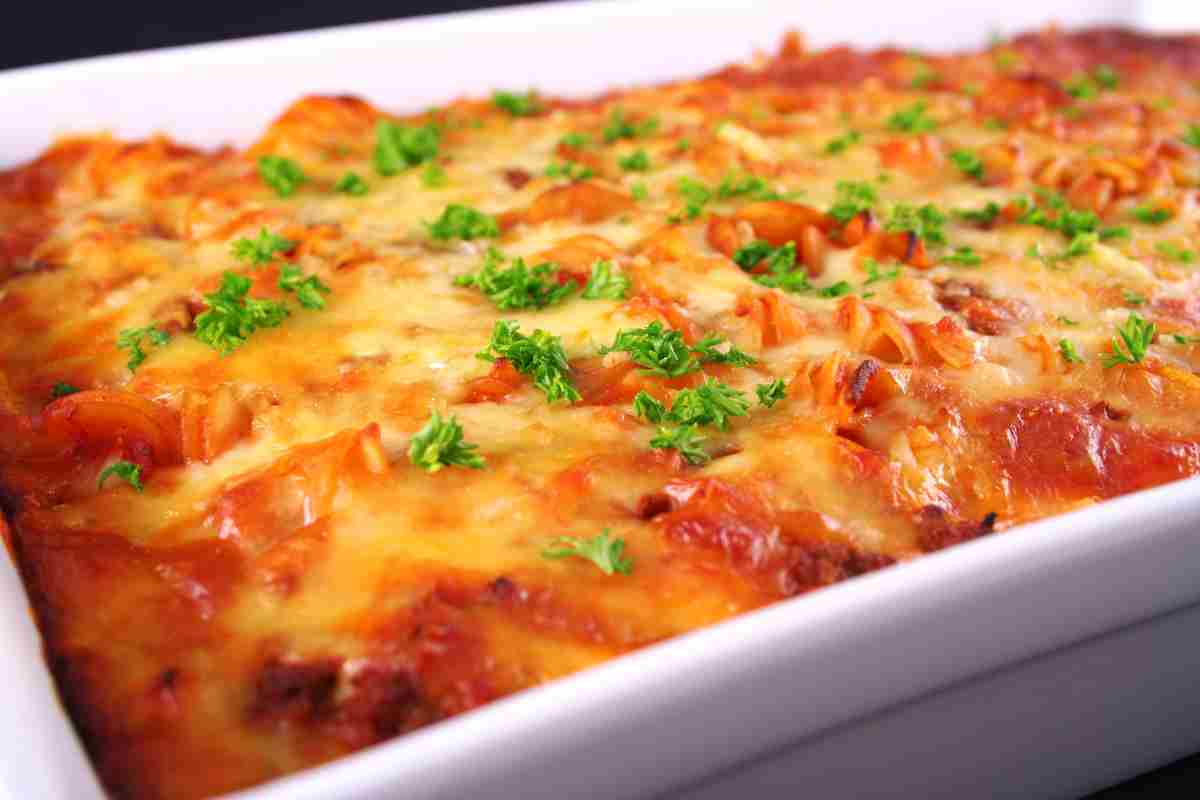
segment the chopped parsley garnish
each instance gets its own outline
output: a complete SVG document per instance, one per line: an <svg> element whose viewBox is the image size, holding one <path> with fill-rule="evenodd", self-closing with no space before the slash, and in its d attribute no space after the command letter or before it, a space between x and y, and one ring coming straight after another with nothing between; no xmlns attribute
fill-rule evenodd
<svg viewBox="0 0 1200 800"><path fill-rule="evenodd" d="M545 169L543 173L546 177L557 178L565 178L571 181L585 180L594 176L594 172L591 167L577 162L569 161L562 162L551 162Z"/></svg>
<svg viewBox="0 0 1200 800"><path fill-rule="evenodd" d="M951 253L943 256L941 260L950 263L966 266L977 266L982 262L982 258L969 246L959 246Z"/></svg>
<svg viewBox="0 0 1200 800"><path fill-rule="evenodd" d="M864 261L864 265L867 271L868 276L867 280L863 283L864 287L877 282L895 280L901 273L901 267L898 265L892 269L885 271L881 270L881 266L874 258L869 258Z"/></svg>
<svg viewBox="0 0 1200 800"><path fill-rule="evenodd" d="M931 204L926 204L918 208L905 204L897 204L892 211L892 215L884 230L896 232L912 232L929 245L944 245L946 240L942 227L947 220L944 214Z"/></svg>
<svg viewBox="0 0 1200 800"><path fill-rule="evenodd" d="M269 263L274 258L275 254L289 251L296 246L295 242L273 233L264 227L255 239L251 239L244 237L235 240L232 245L232 253L238 259L256 265Z"/></svg>
<svg viewBox="0 0 1200 800"><path fill-rule="evenodd" d="M600 348L601 355L616 351L628 353L634 362L643 367L647 373L673 378L698 370L699 364L679 331L667 328L657 320L642 328L621 330L616 336L613 345Z"/></svg>
<svg viewBox="0 0 1200 800"><path fill-rule="evenodd" d="M704 363L721 363L739 367L751 366L757 363L757 359L740 350L731 344L727 350L721 351L716 348L726 342L725 338L717 334L709 334L692 346L692 352Z"/></svg>
<svg viewBox="0 0 1200 800"><path fill-rule="evenodd" d="M658 128L658 119L652 117L637 123L633 123L625 117L623 109L618 106L612 110L603 131L604 143L609 144L621 139L633 139L652 135Z"/></svg>
<svg viewBox="0 0 1200 800"><path fill-rule="evenodd" d="M986 226L992 224L1000 214L1001 208L997 203L989 201L982 209L964 209L955 211L954 214L962 220Z"/></svg>
<svg viewBox="0 0 1200 800"><path fill-rule="evenodd" d="M494 217L471 207L459 204L450 204L445 209L439 219L432 223L426 223L430 235L435 239L445 241L457 238L467 240L496 237L500 234L498 223Z"/></svg>
<svg viewBox="0 0 1200 800"><path fill-rule="evenodd" d="M631 195L635 201L643 201L647 199L649 195L648 189L645 183L640 181L633 184L630 189Z"/></svg>
<svg viewBox="0 0 1200 800"><path fill-rule="evenodd" d="M346 173L335 183L334 188L337 192L353 196L362 196L367 194L369 190L368 186L362 178L357 174L351 171Z"/></svg>
<svg viewBox="0 0 1200 800"><path fill-rule="evenodd" d="M482 360L493 362L502 358L508 360L517 371L532 378L535 386L544 393L548 402L564 401L573 402L581 399L581 395L571 381L569 374L570 367L560 338L540 329L527 336L520 332L518 323L511 321L496 321L488 346L476 356Z"/></svg>
<svg viewBox="0 0 1200 800"><path fill-rule="evenodd" d="M853 291L853 287L847 282L843 280L817 290L816 295L823 298L834 298L846 295Z"/></svg>
<svg viewBox="0 0 1200 800"><path fill-rule="evenodd" d="M436 189L444 187L448 181L447 175L443 167L435 162L431 161L426 164L421 174L421 182L423 187L429 189Z"/></svg>
<svg viewBox="0 0 1200 800"><path fill-rule="evenodd" d="M764 179L756 175L750 174L739 174L735 172L729 172L722 180L716 191L718 199L728 199L746 196L760 201L781 199L781 195L772 189Z"/></svg>
<svg viewBox="0 0 1200 800"><path fill-rule="evenodd" d="M318 310L325 309L326 301L323 295L331 292L330 288L322 282L318 276L314 275L305 276L299 266L287 264L281 268L277 286L282 290L289 293L294 292L301 306L309 309Z"/></svg>
<svg viewBox="0 0 1200 800"><path fill-rule="evenodd" d="M785 245L774 249L768 257L768 266L770 271L766 274L755 275L753 279L761 285L794 293L804 293L813 290L806 268L796 265L796 248L794 242L789 242Z"/></svg>
<svg viewBox="0 0 1200 800"><path fill-rule="evenodd" d="M51 397L56 399L76 393L82 390L66 382L56 382L51 389Z"/></svg>
<svg viewBox="0 0 1200 800"><path fill-rule="evenodd" d="M1106 369L1121 364L1137 364L1145 358L1148 348L1157 334L1157 328L1155 324L1147 321L1135 312L1131 312L1125 323L1117 329L1117 333L1112 339L1112 352L1103 358L1103 365Z"/></svg>
<svg viewBox="0 0 1200 800"><path fill-rule="evenodd" d="M656 425L666 419L669 413L663 404L642 389L634 398L633 403L635 414Z"/></svg>
<svg viewBox="0 0 1200 800"><path fill-rule="evenodd" d="M585 299L596 299L619 300L626 298L631 285L630 279L619 272L614 271L614 264L608 260L600 260L593 265L589 279L581 295Z"/></svg>
<svg viewBox="0 0 1200 800"><path fill-rule="evenodd" d="M647 373L670 378L675 378L699 370L701 362L714 363L726 363L736 366L745 366L756 363L754 358L732 346L725 352L716 349L725 339L715 334L707 336L694 346L689 346L684 340L681 332L665 327L660 321L656 320L641 328L619 330L612 345L599 348L602 355L612 352L624 352Z"/></svg>
<svg viewBox="0 0 1200 800"><path fill-rule="evenodd" d="M1181 136L1183 142L1200 150L1200 124L1191 124Z"/></svg>
<svg viewBox="0 0 1200 800"><path fill-rule="evenodd" d="M503 268L504 255L494 248L490 248L485 256L483 265L476 273L458 276L453 283L458 286L478 288L499 310L516 310L541 309L562 302L578 288L574 281L560 282L557 278L557 265L547 262L530 267L519 257L512 260L509 268Z"/></svg>
<svg viewBox="0 0 1200 800"><path fill-rule="evenodd" d="M910 83L911 88L920 90L925 89L934 83L940 81L940 76L930 65L923 61L918 61L914 75Z"/></svg>
<svg viewBox="0 0 1200 800"><path fill-rule="evenodd" d="M376 127L376 144L373 156L375 169L381 176L391 176L432 159L438 154L441 134L439 128L434 124L414 127L402 126L387 120L380 120Z"/></svg>
<svg viewBox="0 0 1200 800"><path fill-rule="evenodd" d="M962 173L979 181L982 181L984 177L984 166L982 161L977 154L965 149L954 150L950 155L950 159L959 169Z"/></svg>
<svg viewBox="0 0 1200 800"><path fill-rule="evenodd" d="M1185 346L1191 345L1200 344L1200 336L1188 336L1177 333L1171 335L1174 342L1177 344Z"/></svg>
<svg viewBox="0 0 1200 800"><path fill-rule="evenodd" d="M217 350L223 355L227 355L245 343L250 335L260 328L278 327L290 312L282 303L272 300L245 297L253 282L248 278L228 271L223 274L222 284L218 290L205 296L209 308L195 319L195 337Z"/></svg>
<svg viewBox="0 0 1200 800"><path fill-rule="evenodd" d="M1064 315L1057 315L1057 321L1062 324L1066 326L1077 326L1081 323Z"/></svg>
<svg viewBox="0 0 1200 800"><path fill-rule="evenodd" d="M1091 232L1082 232L1074 235L1064 250L1058 253L1048 255L1042 254L1037 244L1031 245L1026 254L1030 257L1040 259L1045 265L1052 267L1061 262L1090 254L1094 245L1099 241L1099 234Z"/></svg>
<svg viewBox="0 0 1200 800"><path fill-rule="evenodd" d="M1185 249L1169 242L1158 242L1155 246L1156 252L1168 259L1182 263L1189 264L1196 260L1196 253L1191 250Z"/></svg>
<svg viewBox="0 0 1200 800"><path fill-rule="evenodd" d="M617 160L620 168L626 171L643 172L650 169L650 163L648 155L644 149L640 149Z"/></svg>
<svg viewBox="0 0 1200 800"><path fill-rule="evenodd" d="M911 106L896 112L889 117L886 124L888 128L893 131L909 133L924 133L937 129L937 123L925 113L928 107L924 101L918 101Z"/></svg>
<svg viewBox="0 0 1200 800"><path fill-rule="evenodd" d="M1100 241L1121 240L1126 240L1130 238L1130 232L1128 228L1124 226L1112 226L1098 230Z"/></svg>
<svg viewBox="0 0 1200 800"><path fill-rule="evenodd" d="M112 475L124 481L137 491L142 492L144 487L141 477L141 466L128 461L118 460L109 465L99 474L98 483L98 488L103 488L105 482Z"/></svg>
<svg viewBox="0 0 1200 800"><path fill-rule="evenodd" d="M706 438L696 432L695 428L687 425L674 427L659 426L656 434L649 442L650 447L654 449L675 449L691 465L702 465L712 459L702 445Z"/></svg>
<svg viewBox="0 0 1200 800"><path fill-rule="evenodd" d="M559 141L560 144L575 149L582 149L590 144L590 137L585 134L577 132L569 132L562 137Z"/></svg>
<svg viewBox="0 0 1200 800"><path fill-rule="evenodd" d="M1140 306L1146 304L1146 298L1138 293L1127 290L1124 290L1122 294L1124 302L1128 305L1135 306Z"/></svg>
<svg viewBox="0 0 1200 800"><path fill-rule="evenodd" d="M1093 70L1091 74L1082 74L1075 76L1066 82L1063 87L1071 96L1081 100L1093 99L1103 90L1113 90L1119 85L1120 80L1119 76L1113 68L1107 65L1100 65Z"/></svg>
<svg viewBox="0 0 1200 800"><path fill-rule="evenodd" d="M1071 239L1083 234L1097 234L1099 238L1104 240L1124 238L1128 236L1128 229L1121 227L1100 228L1099 219L1094 212L1075 209L1058 193L1044 189L1038 189L1037 193L1044 203L1056 213L1052 216L1026 198L1018 198L1015 202L1021 213L1017 220L1018 223L1035 225L1050 230L1056 230Z"/></svg>
<svg viewBox="0 0 1200 800"><path fill-rule="evenodd" d="M1159 225L1169 220L1173 217L1173 213L1168 209L1158 208L1148 205L1139 205L1132 210L1132 216L1141 223Z"/></svg>
<svg viewBox="0 0 1200 800"><path fill-rule="evenodd" d="M737 249L733 255L734 262L745 271L753 268L761 261L774 253L777 249L768 242L761 240L756 240Z"/></svg>
<svg viewBox="0 0 1200 800"><path fill-rule="evenodd" d="M1073 343L1065 338L1058 340L1058 348L1063 359L1069 363L1083 363L1083 359L1078 353Z"/></svg>
<svg viewBox="0 0 1200 800"><path fill-rule="evenodd" d="M701 182L686 176L681 176L678 181L677 186L678 193L685 203L686 215L688 219L696 219L702 212L705 205L713 199L713 192Z"/></svg>
<svg viewBox="0 0 1200 800"><path fill-rule="evenodd" d="M263 181L276 191L278 196L284 198L291 196L298 187L307 181L307 177L298 163L290 159L278 156L270 155L260 157L258 161L258 172Z"/></svg>
<svg viewBox="0 0 1200 800"><path fill-rule="evenodd" d="M462 466L481 470L485 465L484 459L476 452L477 445L463 442L463 428L452 415L444 420L436 410L432 410L428 422L411 437L408 453L411 463L431 473L436 472L447 466Z"/></svg>
<svg viewBox="0 0 1200 800"><path fill-rule="evenodd" d="M632 573L634 564L632 560L624 556L625 542L619 538L610 538L608 528L592 539L565 536L557 538L541 551L544 558L557 559L572 557L579 557L590 561L607 575L619 574L628 575Z"/></svg>
<svg viewBox="0 0 1200 800"><path fill-rule="evenodd" d="M840 154L861 141L861 133L855 130L849 130L844 134L831 140L824 145L823 152L827 155L835 155Z"/></svg>
<svg viewBox="0 0 1200 800"><path fill-rule="evenodd" d="M494 91L492 98L493 105L515 117L532 116L541 112L545 108L535 92L531 91L523 93L518 93L506 91Z"/></svg>
<svg viewBox="0 0 1200 800"><path fill-rule="evenodd" d="M727 430L729 417L748 415L749 404L742 393L713 378L708 378L699 387L681 390L674 398L668 418L684 426L714 425L722 430Z"/></svg>
<svg viewBox="0 0 1200 800"><path fill-rule="evenodd" d="M757 385L755 389L760 404L764 407L771 408L779 401L785 399L787 395L785 382L781 379L776 379L771 382Z"/></svg>
<svg viewBox="0 0 1200 800"><path fill-rule="evenodd" d="M153 325L143 327L125 329L119 332L116 345L119 349L128 350L130 354L127 366L132 373L145 361L148 355L143 348L143 342L149 342L151 346L160 347L168 343L170 336Z"/></svg>
<svg viewBox="0 0 1200 800"><path fill-rule="evenodd" d="M848 222L864 210L868 210L879 200L876 191L868 182L839 181L836 185L836 198L835 202L828 212L834 219L843 224Z"/></svg>

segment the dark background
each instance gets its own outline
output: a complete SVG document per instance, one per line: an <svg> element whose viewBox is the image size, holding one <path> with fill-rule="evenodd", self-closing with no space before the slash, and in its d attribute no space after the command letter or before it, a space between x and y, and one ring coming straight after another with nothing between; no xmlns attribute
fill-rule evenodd
<svg viewBox="0 0 1200 800"><path fill-rule="evenodd" d="M147 4L114 2L68 4L19 2L20 8L8 15L0 35L0 69L10 68L106 54L402 17L514 4L503 0L426 0L422 2L384 2L380 0L327 0L283 6L259 4L250 1L206 0L196 3ZM1093 796L1088 800L1124 800L1135 797L1200 797L1200 755L1195 756Z"/></svg>

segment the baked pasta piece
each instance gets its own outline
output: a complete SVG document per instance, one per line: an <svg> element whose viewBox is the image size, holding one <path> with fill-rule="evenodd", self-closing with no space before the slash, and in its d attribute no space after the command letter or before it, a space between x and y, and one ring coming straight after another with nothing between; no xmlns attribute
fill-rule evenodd
<svg viewBox="0 0 1200 800"><path fill-rule="evenodd" d="M195 798L254 784L382 741L676 634L947 546L1200 472L1200 38L1050 30L954 56L807 49L791 34L778 52L703 78L576 102L511 91L399 118L352 97L309 97L289 108L250 149L203 151L161 137L135 143L94 136L64 138L33 162L0 174L0 477L12 546L25 576L60 689L107 788L118 798Z"/></svg>

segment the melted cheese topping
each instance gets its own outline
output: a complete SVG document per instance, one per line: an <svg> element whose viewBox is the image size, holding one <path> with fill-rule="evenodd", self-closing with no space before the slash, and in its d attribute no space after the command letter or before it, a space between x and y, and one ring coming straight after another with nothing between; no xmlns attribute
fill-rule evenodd
<svg viewBox="0 0 1200 800"><path fill-rule="evenodd" d="M1111 32L1027 36L985 52L946 57L805 50L791 37L777 56L692 82L635 90L583 104L544 100L538 114L517 118L485 101L460 101L417 118L395 119L359 99L312 97L295 104L249 151L200 152L162 138L133 144L89 136L62 140L35 162L0 175L0 484L12 502L14 539L65 698L106 785L120 797L190 798L235 789L327 760L664 638L941 547L1200 471L1199 127L1198 42ZM625 299L569 299L540 310L504 311L456 278L478 271L490 245L583 284L600 257L633 284ZM711 376L752 401L726 430L703 426L705 464L650 445L657 430L634 413L632 398L643 390L665 403ZM746 368L710 363L683 378L659 378L600 348L656 320L692 342L715 333L756 359ZM553 404L510 365L477 359L500 319L559 336L582 400ZM292 313L224 356L195 337L196 320L227 271L252 279L250 296L285 303ZM431 187L421 165L384 178L372 165L377 122L439 126L443 185ZM407 448L434 408L457 419L487 466L426 472L410 462ZM542 552L557 536L593 537L604 531L623 543L632 571L607 575L585 558L547 559ZM767 261L740 267L733 257L754 241L793 247L811 289L769 288ZM435 241L426 226L454 203L496 216L496 239ZM1155 325L1156 338L1129 363L1111 365L1114 337L1135 313ZM303 308L277 284L286 263L329 286L324 310ZM237 260L232 244L265 228L294 242L263 266ZM258 175L265 155L294 159L308 181L281 198ZM171 335L132 373L118 333L150 324ZM946 221L908 233L891 224L899 206L933 206ZM867 185L875 199L853 218L829 215L849 181ZM139 465L144 491L99 475L118 459ZM780 378L788 396L769 408L755 401L756 388ZM571 161L593 173L581 181L544 175L547 165ZM347 171L363 177L369 192L355 197L333 189ZM633 136L605 137L616 115L632 124ZM1161 225L1140 222L1136 207L1167 210ZM979 156L976 175L955 165L958 150ZM1084 239L1057 224L1084 211ZM644 172L620 167L640 150L650 163ZM953 213L990 207L984 223ZM562 143L566 133L586 134L586 146ZM83 390L54 400L57 383Z"/></svg>

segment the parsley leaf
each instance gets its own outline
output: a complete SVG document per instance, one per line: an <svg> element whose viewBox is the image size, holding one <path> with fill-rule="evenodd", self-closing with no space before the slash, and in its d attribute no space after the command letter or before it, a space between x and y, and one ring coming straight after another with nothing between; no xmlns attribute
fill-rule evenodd
<svg viewBox="0 0 1200 800"><path fill-rule="evenodd" d="M195 319L195 334L196 338L216 349L223 355L228 355L246 342L249 336L259 329L279 326L290 313L284 305L276 301L246 297L252 283L249 278L228 271L223 274L222 284L218 290L205 296L209 308Z"/></svg>
<svg viewBox="0 0 1200 800"><path fill-rule="evenodd" d="M1112 339L1112 352L1104 357L1103 364L1106 369L1123 363L1128 364L1140 363L1145 357L1148 349L1157 334L1157 328L1155 324L1147 321L1135 312L1131 312L1124 325L1117 329L1117 333Z"/></svg>
<svg viewBox="0 0 1200 800"><path fill-rule="evenodd" d="M118 460L106 467L99 475L98 488L103 488L105 482L110 476L114 476L126 482L138 492L142 492L144 487L141 477L141 466L128 461Z"/></svg>
<svg viewBox="0 0 1200 800"><path fill-rule="evenodd" d="M597 299L620 300L626 298L632 282L627 276L613 270L613 263L608 260L600 260L593 265L591 274L581 296L585 299Z"/></svg>
<svg viewBox="0 0 1200 800"><path fill-rule="evenodd" d="M835 202L828 212L834 219L843 224L848 222L864 210L868 210L879 200L875 189L867 182L839 181L835 186L836 196Z"/></svg>
<svg viewBox="0 0 1200 800"><path fill-rule="evenodd" d="M571 381L569 374L570 367L560 338L540 329L527 336L520 332L518 323L514 321L496 321L488 346L476 356L482 360L492 362L502 358L508 360L517 371L532 378L535 386L544 393L548 402L563 400L574 402L581 399L581 395Z"/></svg>
<svg viewBox="0 0 1200 800"><path fill-rule="evenodd" d="M590 138L585 134L577 132L569 132L559 139L560 144L573 149L582 149L590 144Z"/></svg>
<svg viewBox="0 0 1200 800"><path fill-rule="evenodd" d="M277 285L282 290L286 292L294 292L302 306L309 309L320 310L325 308L326 302L322 295L332 291L316 275L304 276L299 266L286 264L281 269Z"/></svg>
<svg viewBox="0 0 1200 800"><path fill-rule="evenodd" d="M967 209L958 210L954 212L956 216L963 220L985 226L991 225L1000 214L1001 208L997 203L989 201L981 210Z"/></svg>
<svg viewBox="0 0 1200 800"><path fill-rule="evenodd" d="M1181 137L1183 142L1195 148L1200 149L1200 124L1191 124Z"/></svg>
<svg viewBox="0 0 1200 800"><path fill-rule="evenodd" d="M929 132L937 128L937 123L925 114L928 107L924 101L918 101L911 106L896 112L889 117L886 124L888 128L893 131L909 133L922 133Z"/></svg>
<svg viewBox="0 0 1200 800"><path fill-rule="evenodd" d="M376 171L383 176L392 176L402 171L430 160L437 155L440 143L441 132L436 125L431 125L412 127L399 125L387 120L380 120L376 127L376 144L373 156L373 160Z"/></svg>
<svg viewBox="0 0 1200 800"><path fill-rule="evenodd" d="M555 538L542 552L542 557L556 559L571 557L579 557L589 560L607 575L619 574L628 575L632 573L634 562L623 555L625 543L621 538L610 538L607 528L602 533L589 540L566 536Z"/></svg>
<svg viewBox="0 0 1200 800"><path fill-rule="evenodd" d="M437 410L432 410L430 417L426 424L411 437L408 453L411 463L431 473L439 471L444 467L457 465L481 470L485 465L484 459L476 452L477 445L463 442L463 429L454 416L444 419L439 414Z"/></svg>
<svg viewBox="0 0 1200 800"><path fill-rule="evenodd" d="M652 135L658 128L658 120L652 117L641 122L635 123L627 119L622 108L618 106L612 110L603 131L603 138L606 145L621 139L633 139Z"/></svg>
<svg viewBox="0 0 1200 800"><path fill-rule="evenodd" d="M977 154L965 149L962 149L951 152L950 157L951 161L966 175L980 181L984 180L984 166L982 161Z"/></svg>
<svg viewBox="0 0 1200 800"><path fill-rule="evenodd" d="M796 266L796 250L794 242L789 242L785 245L775 249L768 257L769 274L755 275L754 281L766 287L779 289L793 293L804 293L813 290L806 269L802 266Z"/></svg>
<svg viewBox="0 0 1200 800"><path fill-rule="evenodd" d="M495 91L492 96L493 105L515 117L532 116L537 114L544 110L544 105L534 91L519 93L504 91Z"/></svg>
<svg viewBox="0 0 1200 800"><path fill-rule="evenodd" d="M817 296L824 298L834 298L846 295L852 292L852 285L843 280L817 290Z"/></svg>
<svg viewBox="0 0 1200 800"><path fill-rule="evenodd" d="M1064 315L1057 315L1057 321L1062 324L1066 326L1077 326L1081 323Z"/></svg>
<svg viewBox="0 0 1200 800"><path fill-rule="evenodd" d="M681 176L677 183L677 192L685 201L687 219L696 219L701 213L705 205L713 199L713 191L700 182L686 176Z"/></svg>
<svg viewBox="0 0 1200 800"><path fill-rule="evenodd" d="M1200 344L1200 336L1186 336L1175 332L1172 336L1173 341L1177 344L1185 346L1197 344Z"/></svg>
<svg viewBox="0 0 1200 800"><path fill-rule="evenodd" d="M772 189L764 179L756 175L750 174L740 174L736 172L727 173L717 188L717 197L721 199L728 199L745 196L762 201L780 199L781 195Z"/></svg>
<svg viewBox="0 0 1200 800"><path fill-rule="evenodd" d="M447 184L448 180L445 170L436 162L430 161L426 165L421 174L421 182L423 187L429 189L436 189L444 187Z"/></svg>
<svg viewBox="0 0 1200 800"><path fill-rule="evenodd" d="M56 382L51 389L51 397L57 399L81 391L79 388L65 382Z"/></svg>
<svg viewBox="0 0 1200 800"><path fill-rule="evenodd" d="M1133 217L1142 223L1158 225L1170 220L1174 215L1169 209L1159 208L1149 205L1143 204L1134 208L1132 212Z"/></svg>
<svg viewBox="0 0 1200 800"><path fill-rule="evenodd" d="M618 164L620 168L626 171L643 172L650 169L650 163L648 155L644 149L640 149L626 156L618 159Z"/></svg>
<svg viewBox="0 0 1200 800"><path fill-rule="evenodd" d="M1169 259L1182 263L1189 264L1196 260L1196 252L1183 248L1168 242L1158 242L1155 246L1156 251L1161 255Z"/></svg>
<svg viewBox="0 0 1200 800"><path fill-rule="evenodd" d="M692 346L692 352L705 363L722 363L740 367L750 366L757 363L756 359L735 347L731 345L727 351L720 351L715 348L725 342L725 338L717 334L709 334Z"/></svg>
<svg viewBox="0 0 1200 800"><path fill-rule="evenodd" d="M643 201L647 199L649 195L648 188L644 182L636 182L631 187L631 195L635 201Z"/></svg>
<svg viewBox="0 0 1200 800"><path fill-rule="evenodd" d="M767 408L771 408L779 401L785 399L787 395L785 382L781 379L776 379L768 383L760 384L755 387L756 394L761 405Z"/></svg>
<svg viewBox="0 0 1200 800"><path fill-rule="evenodd" d="M1123 299L1126 304L1133 306L1140 306L1146 304L1146 298L1139 294L1128 290L1123 290Z"/></svg>
<svg viewBox="0 0 1200 800"><path fill-rule="evenodd" d="M157 347L167 344L169 340L169 335L152 324L141 328L133 328L125 329L119 332L116 344L119 349L131 351L127 366L130 372L135 372L148 356L143 347L143 342L148 340L150 344Z"/></svg>
<svg viewBox="0 0 1200 800"><path fill-rule="evenodd" d="M892 269L887 271L881 271L881 266L874 258L867 258L864 263L868 276L867 280L863 284L864 287L877 282L895 280L901 273L901 267L898 265Z"/></svg>
<svg viewBox="0 0 1200 800"><path fill-rule="evenodd" d="M308 180L302 169L297 162L287 158L271 155L259 157L258 164L258 172L263 181L276 191L278 196L284 198L291 196L297 188Z"/></svg>
<svg viewBox="0 0 1200 800"><path fill-rule="evenodd" d="M695 427L684 425L676 427L659 426L656 435L650 441L649 446L654 449L676 449L686 461L693 465L702 465L712 459L701 445L707 438L695 432Z"/></svg>
<svg viewBox="0 0 1200 800"><path fill-rule="evenodd" d="M562 283L557 280L557 265L547 262L529 268L521 257L515 258L507 269L501 268L505 258L496 248L490 248L479 271L473 274L462 275L454 279L455 286L476 287L493 302L498 309L509 310L542 309L564 301L577 287L574 281Z"/></svg>
<svg viewBox="0 0 1200 800"><path fill-rule="evenodd" d="M232 243L232 253L238 259L256 265L269 263L273 259L275 254L289 251L296 246L295 242L273 233L264 227L254 240L244 237L238 239Z"/></svg>
<svg viewBox="0 0 1200 800"><path fill-rule="evenodd" d="M594 172L590 166L571 161L551 162L545 169L543 174L547 177L555 178L560 177L566 178L571 181L578 181L593 177Z"/></svg>
<svg viewBox="0 0 1200 800"><path fill-rule="evenodd" d="M655 320L643 328L619 330L612 345L599 348L601 355L616 351L628 353L634 362L643 367L646 373L673 378L698 370L700 366L679 331L667 328L659 321Z"/></svg>
<svg viewBox="0 0 1200 800"><path fill-rule="evenodd" d="M1083 359L1078 353L1073 343L1067 339L1063 338L1058 341L1058 347L1061 355L1064 360L1069 363L1083 363Z"/></svg>
<svg viewBox="0 0 1200 800"><path fill-rule="evenodd" d="M895 232L912 232L928 244L933 245L945 245L946 239L942 227L947 220L944 214L931 204L926 204L918 208L905 204L897 204L892 211L892 217L885 226L885 230Z"/></svg>
<svg viewBox="0 0 1200 800"><path fill-rule="evenodd" d="M369 190L368 186L365 182L358 174L351 171L346 173L335 183L334 188L337 192L353 196L362 196L367 194Z"/></svg>
<svg viewBox="0 0 1200 800"><path fill-rule="evenodd" d="M964 266L977 266L982 262L982 258L969 246L958 246L954 252L943 256L941 260L945 262L952 263Z"/></svg>
<svg viewBox="0 0 1200 800"><path fill-rule="evenodd" d="M429 232L434 239L446 241L456 238L467 240L496 237L500 234L498 223L494 217L471 207L459 204L449 204L437 221L425 224Z"/></svg>
<svg viewBox="0 0 1200 800"><path fill-rule="evenodd" d="M644 390L640 390L633 400L633 406L636 414L651 423L657 424L667 419L669 413L665 406Z"/></svg>
<svg viewBox="0 0 1200 800"><path fill-rule="evenodd" d="M771 255L777 250L770 243L763 240L756 240L735 250L733 257L734 262L744 270L751 270L765 258Z"/></svg>
<svg viewBox="0 0 1200 800"><path fill-rule="evenodd" d="M694 426L712 424L723 430L728 430L728 417L748 415L749 404L742 393L713 378L708 378L699 387L681 390L675 397L669 415L671 419L685 426Z"/></svg>
<svg viewBox="0 0 1200 800"><path fill-rule="evenodd" d="M1117 88L1120 82L1119 74L1110 66L1106 64L1101 64L1094 69L1092 74L1094 79L1102 88L1111 90Z"/></svg>
<svg viewBox="0 0 1200 800"><path fill-rule="evenodd" d="M844 134L831 140L824 145L823 152L827 155L836 155L843 152L861 140L861 133L854 130L849 130Z"/></svg>

